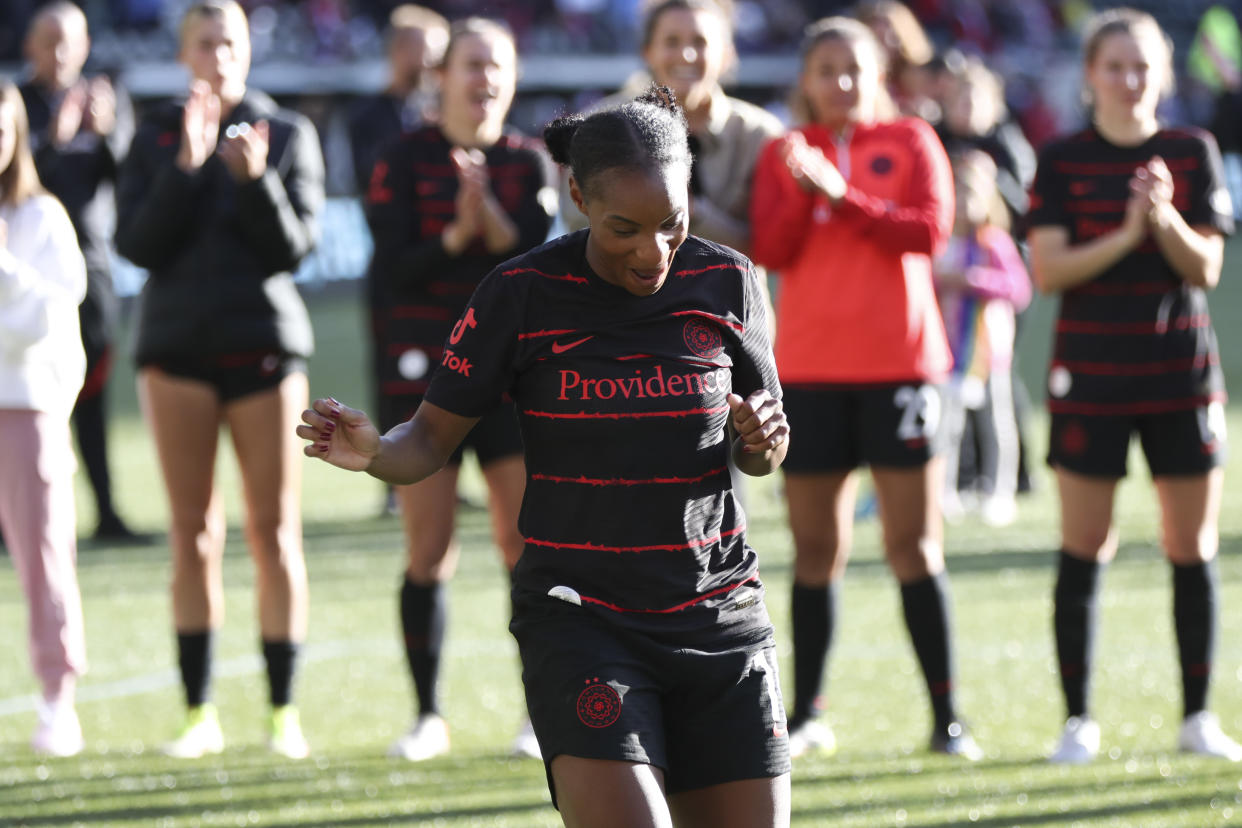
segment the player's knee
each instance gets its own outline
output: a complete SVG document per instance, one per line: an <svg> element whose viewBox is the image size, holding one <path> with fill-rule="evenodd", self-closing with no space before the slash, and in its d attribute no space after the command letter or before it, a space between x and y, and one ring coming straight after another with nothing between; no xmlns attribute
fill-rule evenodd
<svg viewBox="0 0 1242 828"><path fill-rule="evenodd" d="M1219 545L1219 534L1214 527L1203 527L1196 531L1165 533L1164 544L1167 556L1174 564L1189 565L1212 560L1216 556Z"/></svg>

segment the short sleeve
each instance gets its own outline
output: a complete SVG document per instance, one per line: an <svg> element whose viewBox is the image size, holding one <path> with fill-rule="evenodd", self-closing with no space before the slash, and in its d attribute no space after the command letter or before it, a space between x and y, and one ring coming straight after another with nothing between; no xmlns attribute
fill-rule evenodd
<svg viewBox="0 0 1242 828"><path fill-rule="evenodd" d="M1055 165L1050 152L1040 153L1034 180L1031 189L1029 207L1025 223L1027 228L1052 225L1070 228L1070 221L1065 210L1064 186L1060 176L1055 169Z"/></svg>
<svg viewBox="0 0 1242 828"><path fill-rule="evenodd" d="M781 399L782 393L769 334L767 303L759 283L760 276L748 261L743 273L743 324L737 352L733 356L733 391L744 397L761 388L765 388L774 399Z"/></svg>
<svg viewBox="0 0 1242 828"><path fill-rule="evenodd" d="M1208 133L1202 133L1198 140L1199 160L1198 169L1192 178L1188 209L1185 214L1186 222L1192 226L1210 226L1227 236L1234 232L1234 213L1232 200L1225 182L1222 159L1216 142Z"/></svg>
<svg viewBox="0 0 1242 828"><path fill-rule="evenodd" d="M480 282L466 309L453 328L444 346L443 354L425 394L426 400L450 412L467 417L480 417L492 410L512 387L516 378L517 337L523 313L523 304L518 281L495 270Z"/></svg>

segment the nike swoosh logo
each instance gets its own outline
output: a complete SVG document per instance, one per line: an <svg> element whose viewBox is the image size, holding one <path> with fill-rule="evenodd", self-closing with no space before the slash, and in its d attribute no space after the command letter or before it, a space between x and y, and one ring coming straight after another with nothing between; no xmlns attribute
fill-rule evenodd
<svg viewBox="0 0 1242 828"><path fill-rule="evenodd" d="M575 341L563 344L555 342L552 343L551 349L554 354L560 354L578 346L593 338L593 335L591 335Z"/></svg>

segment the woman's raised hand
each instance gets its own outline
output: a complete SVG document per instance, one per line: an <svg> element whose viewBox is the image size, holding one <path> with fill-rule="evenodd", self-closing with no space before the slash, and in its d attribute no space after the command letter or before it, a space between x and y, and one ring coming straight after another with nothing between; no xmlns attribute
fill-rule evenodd
<svg viewBox="0 0 1242 828"><path fill-rule="evenodd" d="M791 132L783 141L781 148L782 155L793 177L804 189L821 192L832 201L837 201L845 196L848 186L836 165L827 159L819 148L808 145L801 133Z"/></svg>
<svg viewBox="0 0 1242 828"><path fill-rule="evenodd" d="M268 120L261 120L251 125L240 124L227 128L224 142L218 146L218 154L234 179L239 182L254 181L261 177L266 169L270 142L270 129Z"/></svg>
<svg viewBox="0 0 1242 828"><path fill-rule="evenodd" d="M188 172L199 169L215 150L219 128L221 106L220 101L206 81L198 80L191 85L189 95L184 106L181 141L176 161L177 166Z"/></svg>
<svg viewBox="0 0 1242 828"><path fill-rule="evenodd" d="M322 398L314 401L311 407L302 413L303 425L296 426L296 433L300 437L311 442L303 448L305 456L319 458L331 464L347 470L360 471L366 470L379 451L380 443L380 434L364 412L344 406L333 398Z"/></svg>

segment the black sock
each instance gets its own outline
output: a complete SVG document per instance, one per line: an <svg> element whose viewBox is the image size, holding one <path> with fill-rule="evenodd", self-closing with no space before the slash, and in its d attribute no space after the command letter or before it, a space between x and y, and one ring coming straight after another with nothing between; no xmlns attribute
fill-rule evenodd
<svg viewBox="0 0 1242 828"><path fill-rule="evenodd" d="M212 653L212 632L209 630L195 633L177 633L178 660L187 706L191 708L198 707L209 700Z"/></svg>
<svg viewBox="0 0 1242 828"><path fill-rule="evenodd" d="M901 585L901 594L906 624L927 685L936 729L941 730L957 719L954 708L950 637L950 605L947 586L947 576L942 572L919 581Z"/></svg>
<svg viewBox="0 0 1242 828"><path fill-rule="evenodd" d="M420 715L438 713L436 690L438 670L446 625L446 593L442 584L419 585L414 583L406 577L400 595L400 612L408 663L412 677Z"/></svg>
<svg viewBox="0 0 1242 828"><path fill-rule="evenodd" d="M281 707L291 703L293 678L295 671L298 644L291 641L278 641L262 640L262 651L267 670L269 685L269 696L272 707Z"/></svg>
<svg viewBox="0 0 1242 828"><path fill-rule="evenodd" d="M794 660L794 702L789 718L791 729L816 716L823 706L820 694L828 654L832 641L835 623L836 584L831 582L825 586L803 586L795 581L792 588L791 614Z"/></svg>
<svg viewBox="0 0 1242 828"><path fill-rule="evenodd" d="M1054 634L1067 715L1081 717L1087 715L1087 702L1093 645L1096 623L1096 596L1101 564L1077 558L1062 550L1059 557L1058 572L1054 593Z"/></svg>
<svg viewBox="0 0 1242 828"><path fill-rule="evenodd" d="M73 411L73 418L79 450L95 497L98 519L105 524L115 519L115 513L111 495L110 477L106 457L105 395L101 392L79 398Z"/></svg>
<svg viewBox="0 0 1242 828"><path fill-rule="evenodd" d="M1206 710L1215 634L1216 606L1216 581L1215 568L1211 561L1187 566L1173 565L1173 610L1183 687L1184 715L1188 716Z"/></svg>

